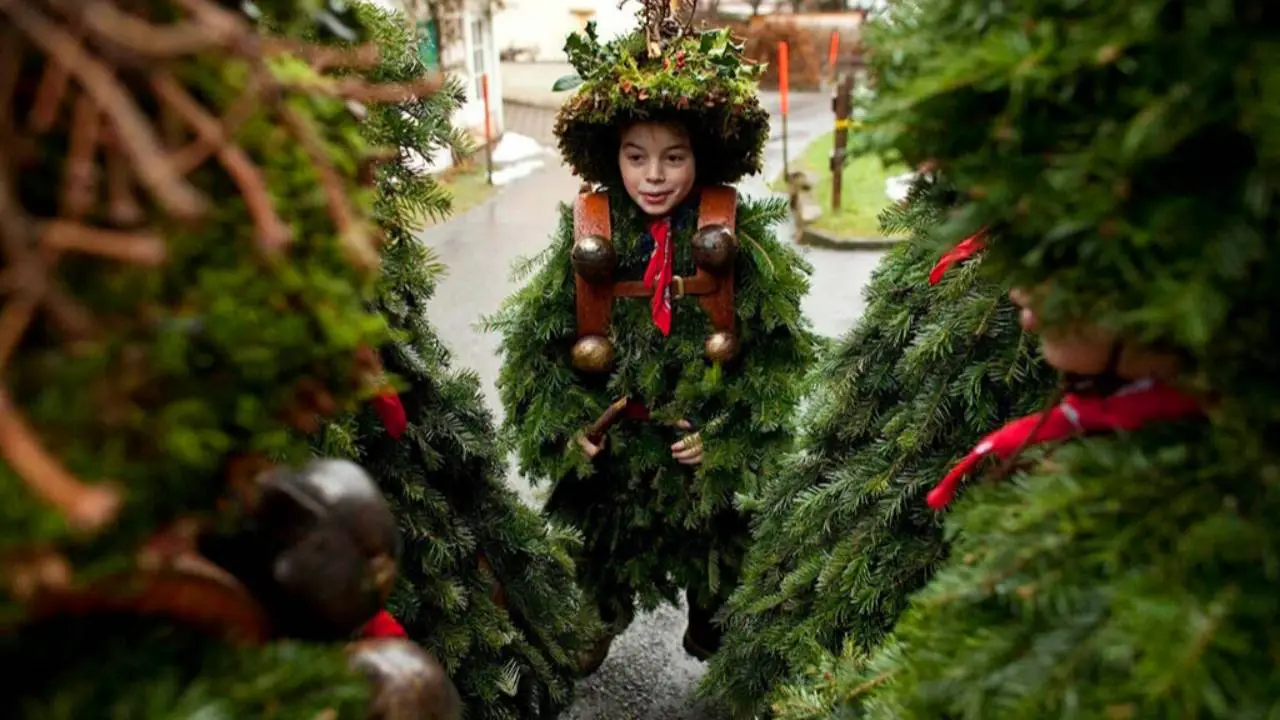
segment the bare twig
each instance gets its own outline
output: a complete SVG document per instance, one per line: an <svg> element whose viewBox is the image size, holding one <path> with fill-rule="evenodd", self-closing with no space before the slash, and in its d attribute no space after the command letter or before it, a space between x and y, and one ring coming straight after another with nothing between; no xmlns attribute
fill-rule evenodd
<svg viewBox="0 0 1280 720"><path fill-rule="evenodd" d="M243 39L257 39L257 34L242 16L221 6L210 0L176 0L176 4L182 7L192 14L197 22L201 24L210 32L229 37L239 37Z"/></svg>
<svg viewBox="0 0 1280 720"><path fill-rule="evenodd" d="M133 227L145 221L145 213L133 191L133 187L128 160L119 150L119 145L112 134L110 144L113 148L106 153L107 215L113 224L122 227Z"/></svg>
<svg viewBox="0 0 1280 720"><path fill-rule="evenodd" d="M42 246L63 251L73 251L141 265L160 265L167 259L166 246L160 237L148 232L122 232L100 229L65 220L55 220L44 225L41 235Z"/></svg>
<svg viewBox="0 0 1280 720"><path fill-rule="evenodd" d="M97 172L96 158L101 134L101 117L97 107L89 96L80 93L75 100L67 159L64 168L61 207L63 217L74 219L82 217L90 210L96 196Z"/></svg>
<svg viewBox="0 0 1280 720"><path fill-rule="evenodd" d="M0 134L6 135L16 127L15 116L17 108L15 95L22 72L24 53L27 45L14 27L0 23Z"/></svg>
<svg viewBox="0 0 1280 720"><path fill-rule="evenodd" d="M196 132L196 139L173 154L172 161L177 170L185 174L190 172L201 165L217 152L222 145L229 142L239 128L263 102L261 91L265 84L261 73L253 72L249 77L243 92L227 109L220 122L220 127L217 134ZM190 104L203 116L204 111L193 99ZM186 123L195 125L190 119L186 119ZM180 114L180 118L186 118Z"/></svg>
<svg viewBox="0 0 1280 720"><path fill-rule="evenodd" d="M338 68L355 69L370 69L377 66L381 59L380 51L376 44L368 43L350 48L321 46L280 38L266 38L263 42L263 48L266 53L274 55L291 54L305 61L316 71L320 71Z"/></svg>
<svg viewBox="0 0 1280 720"><path fill-rule="evenodd" d="M93 532L101 529L116 518L122 503L122 495L116 487L106 484L88 485L75 478L50 455L45 450L10 399L6 390L0 387L0 454L40 499L61 511L69 526L82 531Z"/></svg>
<svg viewBox="0 0 1280 720"><path fill-rule="evenodd" d="M36 93L32 109L28 117L28 127L33 133L47 133L56 120L58 112L66 96L70 80L70 71L57 57L50 55L45 58L44 72Z"/></svg>
<svg viewBox="0 0 1280 720"><path fill-rule="evenodd" d="M221 164L239 188L256 228L259 244L266 252L278 252L291 240L289 228L272 207L270 195L260 171L242 149L230 142L221 123L207 112L167 73L158 73L152 76L152 86L157 96L187 122L206 146L213 147Z"/></svg>
<svg viewBox="0 0 1280 720"><path fill-rule="evenodd" d="M98 38L133 53L152 58L167 58L198 53L212 48L228 46L235 38L235 34L228 32L227 28L198 22L178 22L167 25L157 25L120 9L115 3L102 0L53 0L52 5L65 15L78 19L88 31Z"/></svg>
<svg viewBox="0 0 1280 720"><path fill-rule="evenodd" d="M368 231L361 224L350 202L340 176L332 164L323 146L323 142L309 120L292 108L285 106L280 109L282 119L308 155L314 165L325 193L330 214L348 260L360 271L369 271L378 267L379 257L376 248L370 240Z"/></svg>
<svg viewBox="0 0 1280 720"><path fill-rule="evenodd" d="M83 91L91 95L111 122L123 150L133 162L138 177L167 212L180 219L194 218L203 212L206 206L204 198L171 165L149 121L134 102L130 94L104 64L89 54L72 35L43 16L25 0L0 0L0 10L50 57L65 65L81 84Z"/></svg>
<svg viewBox="0 0 1280 720"><path fill-rule="evenodd" d="M27 292L18 295L6 303L3 310L0 314L0 368L4 367L13 354L32 322L39 305L39 297L36 293Z"/></svg>
<svg viewBox="0 0 1280 720"><path fill-rule="evenodd" d="M431 77L404 83L372 83L356 78L347 78L336 80L329 78L293 82L290 87L307 92L318 93L369 104L396 104L406 102L438 92L444 86L444 75L437 73Z"/></svg>
<svg viewBox="0 0 1280 720"><path fill-rule="evenodd" d="M47 269L35 250L37 236L36 227L26 216L15 195L9 174L12 170L10 160L4 153L5 147L0 145L0 239L0 251L5 257L6 279L13 283L13 293L27 293L33 296L63 333L70 337L79 338L88 336L93 329L92 319L87 310L58 287L48 276Z"/></svg>

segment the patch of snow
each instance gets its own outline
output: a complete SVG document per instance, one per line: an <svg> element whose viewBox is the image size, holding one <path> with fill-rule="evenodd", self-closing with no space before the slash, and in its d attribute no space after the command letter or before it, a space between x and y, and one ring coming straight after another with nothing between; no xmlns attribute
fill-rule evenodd
<svg viewBox="0 0 1280 720"><path fill-rule="evenodd" d="M493 173L493 185L498 186L505 185L527 176L543 166L545 161L538 159L530 159L507 166L499 169L495 169Z"/></svg>
<svg viewBox="0 0 1280 720"><path fill-rule="evenodd" d="M547 151L537 141L529 137L513 132L505 132L493 151L493 163L499 164L515 163L544 155Z"/></svg>
<svg viewBox="0 0 1280 720"><path fill-rule="evenodd" d="M915 178L915 172L906 172L899 175L887 178L885 184L885 193L888 198L895 202L900 202L906 198L911 184Z"/></svg>
<svg viewBox="0 0 1280 720"><path fill-rule="evenodd" d="M403 148L408 157L406 165L411 171L420 174L438 174L450 168L452 164L452 154L448 148L437 148L432 151L430 157L425 157L419 150L410 148Z"/></svg>

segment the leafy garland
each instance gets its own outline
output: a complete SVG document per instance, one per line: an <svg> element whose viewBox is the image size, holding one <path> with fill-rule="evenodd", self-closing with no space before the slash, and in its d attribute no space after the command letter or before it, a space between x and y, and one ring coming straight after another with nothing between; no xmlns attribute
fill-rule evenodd
<svg viewBox="0 0 1280 720"><path fill-rule="evenodd" d="M577 91L559 111L555 128L560 150L569 164L587 181L613 186L619 178L616 160L618 127L639 119L681 122L690 133L699 159L699 180L705 184L731 183L760 170L768 131L768 115L760 105L757 93L757 81L765 68L744 58L744 45L734 42L728 30L716 29L672 39L658 59L649 57L645 33L637 31L604 44L599 41L594 23L589 23L584 33L569 35L564 48L577 74L559 78L552 89Z"/></svg>

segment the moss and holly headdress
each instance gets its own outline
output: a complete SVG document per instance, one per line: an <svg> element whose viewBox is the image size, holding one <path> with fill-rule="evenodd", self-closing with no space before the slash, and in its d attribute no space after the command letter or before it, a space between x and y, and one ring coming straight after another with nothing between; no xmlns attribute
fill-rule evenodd
<svg viewBox="0 0 1280 720"><path fill-rule="evenodd" d="M742 45L734 42L726 29L691 32L690 22L681 23L680 16L692 17L694 2L672 3L668 0L643 0L640 12L641 28L602 45L591 23L584 33L570 35L564 47L577 74L557 80L554 90L578 89L559 111L555 129L563 157L586 182L615 186L619 178L617 159L619 130L630 122L648 120L679 122L687 128L698 160L699 182L706 184L732 183L761 169L763 148L768 136L768 114L760 107L756 83L764 67L745 59Z"/></svg>

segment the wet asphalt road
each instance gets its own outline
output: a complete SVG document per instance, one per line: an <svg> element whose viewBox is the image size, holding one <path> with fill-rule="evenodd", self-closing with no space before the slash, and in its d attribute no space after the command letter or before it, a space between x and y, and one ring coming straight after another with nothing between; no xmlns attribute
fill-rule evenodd
<svg viewBox="0 0 1280 720"><path fill-rule="evenodd" d="M500 190L489 202L424 233L423 239L449 268L428 314L461 366L470 367L482 377L490 407L501 417L493 382L498 373L497 338L483 333L477 323L481 316L493 313L516 286L509 281L509 269L514 259L535 253L545 245L556 224L556 204L572 199L579 184L553 154L547 156L545 168ZM682 608L666 608L638 617L629 630L615 641L610 657L597 673L581 683L578 700L563 717L572 720L717 720L723 715L694 700L694 692L705 665L687 656L680 645L686 619ZM800 248L816 269L804 308L818 333L836 337L850 328L864 308L861 292L882 253L871 251L840 251ZM809 141L829 131L831 120L828 97L817 95L792 96L789 134L790 154L797 157ZM535 138L547 138L552 112L531 108L510 108L507 117L508 129ZM783 166L780 127L775 122L774 137L767 148L765 173L738 184L741 191L754 194L769 193L765 179L777 176ZM541 504L536 490L512 470L508 480L530 504ZM777 95L764 94L765 106L776 112Z"/></svg>

